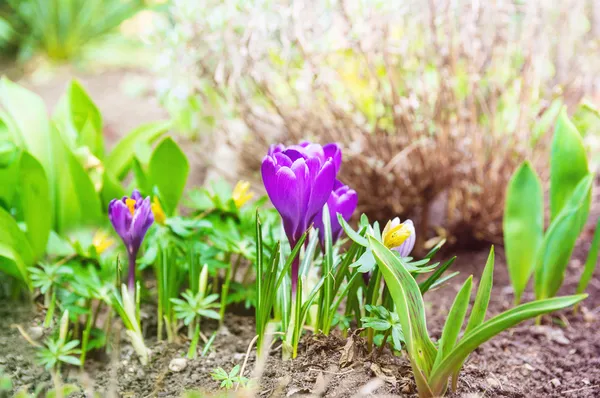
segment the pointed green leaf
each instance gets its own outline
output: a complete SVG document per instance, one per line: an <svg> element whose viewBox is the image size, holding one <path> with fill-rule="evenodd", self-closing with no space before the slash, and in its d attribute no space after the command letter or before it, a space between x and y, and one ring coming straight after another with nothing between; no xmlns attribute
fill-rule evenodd
<svg viewBox="0 0 600 398"><path fill-rule="evenodd" d="M160 121L162 122L154 122L142 125L130 132L117 143L104 162L106 170L121 180L125 178L134 157L136 144L141 142L148 143L153 142L168 131L171 127L171 122Z"/></svg>
<svg viewBox="0 0 600 398"><path fill-rule="evenodd" d="M522 304L495 317L485 322L464 336L452 351L448 354L446 358L433 369L429 378L431 389L435 396L439 396L445 388L449 376L454 373L459 371L462 364L470 354L473 351L482 344L503 331L525 320L529 319L574 305L587 297L587 295L574 295L541 300Z"/></svg>
<svg viewBox="0 0 600 398"><path fill-rule="evenodd" d="M347 236L353 241L360 245L360 246L367 247L368 243L366 239L357 232L348 224L340 213L338 213L337 216L339 222Z"/></svg>
<svg viewBox="0 0 600 398"><path fill-rule="evenodd" d="M492 245L483 273L480 280L476 297L465 331L467 333L480 325L484 321L491 295L493 283L493 278L495 257L494 248Z"/></svg>
<svg viewBox="0 0 600 398"><path fill-rule="evenodd" d="M515 296L515 301L519 302L535 267L536 254L543 240L544 224L544 212L542 184L536 173L528 162L524 162L512 176L507 189L503 222L504 242L508 269Z"/></svg>
<svg viewBox="0 0 600 398"><path fill-rule="evenodd" d="M368 236L369 243L395 304L396 308L405 337L408 354L416 367L415 371L422 371L426 379L434 363L437 351L427 332L425 310L423 301L418 284L404 266L402 260L395 255L374 237Z"/></svg>
<svg viewBox="0 0 600 398"><path fill-rule="evenodd" d="M580 231L581 209L585 207L590 192L593 179L592 175L588 175L578 185L561 213L551 224L546 233L541 247L538 253L535 278L535 292L538 299L553 297L558 291L564 279L564 274Z"/></svg>
<svg viewBox="0 0 600 398"><path fill-rule="evenodd" d="M434 367L442 361L451 351L455 345L464 322L470 299L472 284L472 276L469 276L458 293L448 314L443 330L435 362Z"/></svg>
<svg viewBox="0 0 600 398"><path fill-rule="evenodd" d="M456 256L454 256L436 269L434 273L426 280L419 285L422 295L428 291L433 287L435 283L439 281L444 272L451 266L456 259Z"/></svg>
<svg viewBox="0 0 600 398"><path fill-rule="evenodd" d="M551 154L550 197L550 204L551 220L556 219L581 179L589 173L586 150L581 135L568 117L564 107L557 122L552 145Z"/></svg>
<svg viewBox="0 0 600 398"><path fill-rule="evenodd" d="M577 293L579 294L583 293L586 289L588 284L592 277L596 266L598 261L598 257L600 248L600 219L599 217L596 227L592 243L589 250L588 255L577 289Z"/></svg>
<svg viewBox="0 0 600 398"><path fill-rule="evenodd" d="M44 170L42 166L33 156L26 152L23 152L20 163L20 198L23 215L27 228L26 234L30 242L35 260L41 258L45 252L48 239L51 228L51 215L48 210L52 205L49 189L48 181Z"/></svg>
<svg viewBox="0 0 600 398"><path fill-rule="evenodd" d="M53 119L66 144L73 150L83 146L88 147L91 153L99 159L104 158L104 149L102 117L99 110L86 91L78 81L74 80L69 85L65 93L61 98L55 110Z"/></svg>
<svg viewBox="0 0 600 398"><path fill-rule="evenodd" d="M148 178L151 184L158 189L160 199L165 211L166 215L173 215L183 193L189 172L189 164L186 156L172 138L168 137L161 141L155 149L150 160L148 172Z"/></svg>

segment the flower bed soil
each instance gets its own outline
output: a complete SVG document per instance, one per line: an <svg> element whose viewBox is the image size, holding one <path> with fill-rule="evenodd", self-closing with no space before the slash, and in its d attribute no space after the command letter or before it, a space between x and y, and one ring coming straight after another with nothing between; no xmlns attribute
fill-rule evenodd
<svg viewBox="0 0 600 398"><path fill-rule="evenodd" d="M600 267L586 290L590 295L576 315L571 309L544 319L543 325L537 327L533 321L525 322L486 343L470 356L461 374L458 392L449 396L523 397L600 397ZM365 396L417 396L408 359L394 356L387 349L381 356L369 355L361 338L344 339L338 331L331 336L307 335L303 339L297 360L283 362L276 344L268 359L257 388L257 396L266 397L301 395L336 397ZM207 392L218 392L218 383L211 378L210 372L219 366L229 371L234 365L243 363L248 345L254 336L253 316L227 315L224 327L219 330L211 353L192 361L180 372L169 370L171 359L185 357L187 344L168 344L152 340L155 333L148 327L148 343L153 353L151 363L144 368L140 365L132 348L125 339L120 339L119 357L110 358L96 356L87 362L85 376L76 369L65 370L63 374L68 381L77 383L104 396L141 397L176 397L186 390L198 389ZM20 324L25 328L42 323L41 314L32 307L18 306L8 300L0 303L0 365L6 374L12 377L15 388L50 382L49 374L34 363L34 350L11 325ZM435 338L439 337L447 313L457 291L467 275L472 274L478 280L488 254L486 250L459 253L455 268L462 273L451 283L426 295L428 324ZM512 305L512 294L506 269L503 250L499 249L496 255L495 279L488 317L507 309ZM594 228L590 222L575 250L561 294L573 294L588 251ZM595 222L600 214L600 190L596 183L594 206L590 220ZM245 375L254 372L256 357L251 353ZM216 325L207 324L206 329L215 329ZM533 295L529 292L524 299L531 300Z"/></svg>

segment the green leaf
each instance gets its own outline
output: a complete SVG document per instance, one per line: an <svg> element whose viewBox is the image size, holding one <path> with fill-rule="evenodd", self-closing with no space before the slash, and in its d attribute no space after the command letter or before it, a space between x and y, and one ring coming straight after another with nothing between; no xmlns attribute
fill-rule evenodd
<svg viewBox="0 0 600 398"><path fill-rule="evenodd" d="M348 224L340 213L338 213L337 216L339 222L348 237L353 241L360 245L360 246L367 247L368 245L367 239L366 239L357 232Z"/></svg>
<svg viewBox="0 0 600 398"><path fill-rule="evenodd" d="M586 178L582 179L565 205L564 210L551 224L546 233L537 258L535 280L535 292L538 299L553 297L558 291L564 279L564 274L580 231L581 210L586 204L594 177L589 174Z"/></svg>
<svg viewBox="0 0 600 398"><path fill-rule="evenodd" d="M416 375L420 371L426 380L434 363L437 351L427 332L425 308L418 284L404 266L403 261L395 255L373 236L368 236L368 241L396 306L396 311L400 319L400 323L404 334L407 350ZM423 387L418 385L419 390Z"/></svg>
<svg viewBox="0 0 600 398"><path fill-rule="evenodd" d="M28 286L30 283L27 268L31 267L34 263L34 258L31 246L26 236L9 213L0 208L0 241L0 256L10 260L10 263L3 260L0 263L0 269L24 281ZM9 265L13 262L13 266Z"/></svg>
<svg viewBox="0 0 600 398"><path fill-rule="evenodd" d="M443 395L449 375L459 371L462 364L471 353L482 344L503 331L525 320L568 307L573 305L585 299L588 295L574 295L541 300L522 304L495 317L485 322L464 336L456 346L446 357L443 361L433 368L429 380L429 384L434 397Z"/></svg>
<svg viewBox="0 0 600 398"><path fill-rule="evenodd" d="M48 239L51 228L51 214L48 210L52 205L47 177L42 166L33 156L26 152L21 155L20 168L20 198L23 214L23 218L27 226L27 230L26 234L30 242L33 253L34 259L40 259L45 252Z"/></svg>
<svg viewBox="0 0 600 398"><path fill-rule="evenodd" d="M441 337L434 367L447 357L447 356L454 347L463 324L469 304L472 285L472 275L465 282L458 293L448 314Z"/></svg>
<svg viewBox="0 0 600 398"><path fill-rule="evenodd" d="M551 220L556 219L581 179L589 173L586 150L581 136L571 121L569 120L564 107L558 119L551 150L550 198L550 204Z"/></svg>
<svg viewBox="0 0 600 398"><path fill-rule="evenodd" d="M20 159L21 151L9 141L0 141L0 194L0 207L10 208L16 195L19 184L19 179Z"/></svg>
<svg viewBox="0 0 600 398"><path fill-rule="evenodd" d="M99 194L96 191L94 185L86 171L76 157L62 141L62 139L56 130L53 130L54 144L56 159L62 159L56 165L56 170L61 177L57 182L56 223L56 228L57 232L63 232L84 225L94 225L100 222L102 218L102 207Z"/></svg>
<svg viewBox="0 0 600 398"><path fill-rule="evenodd" d="M456 259L456 256L454 256L436 269L434 273L423 282L419 285L422 295L428 291L433 287L434 287L435 283L439 281L444 272L451 266Z"/></svg>
<svg viewBox="0 0 600 398"><path fill-rule="evenodd" d="M577 289L577 293L580 294L584 292L593 275L596 266L598 261L598 257L600 249L600 219L599 217L596 227L594 235L592 242L584 268Z"/></svg>
<svg viewBox="0 0 600 398"><path fill-rule="evenodd" d="M175 212L178 203L183 193L189 171L189 164L185 155L172 138L167 137L157 146L152 155L149 165L149 179L152 185L158 189L160 199L166 214L171 215Z"/></svg>
<svg viewBox="0 0 600 398"><path fill-rule="evenodd" d="M544 226L543 191L541 182L529 162L524 162L512 176L507 189L503 222L504 242L508 269L515 296L515 302L519 302L521 297L534 270L536 255L543 240Z"/></svg>
<svg viewBox="0 0 600 398"><path fill-rule="evenodd" d="M146 143L151 143L167 132L171 127L171 122L160 121L162 122L154 122L140 126L129 133L119 141L111 152L107 157L105 161L105 169L120 180L124 178L131 165L134 156L136 144L141 142Z"/></svg>
<svg viewBox="0 0 600 398"><path fill-rule="evenodd" d="M465 331L467 333L480 325L485 319L485 317L489 303L493 284L493 278L495 257L494 248L492 245L483 273L480 280L476 297Z"/></svg>
<svg viewBox="0 0 600 398"><path fill-rule="evenodd" d="M80 83L73 79L69 85L65 93L59 101L54 113L54 121L66 144L73 150L79 147L84 146L88 147L93 155L100 159L104 156L102 117L99 110Z"/></svg>
<svg viewBox="0 0 600 398"><path fill-rule="evenodd" d="M17 145L26 150L38 160L45 170L54 204L55 182L60 175L54 166L56 161L53 146L53 142L51 127L44 102L39 96L3 77L0 81L0 105L4 108L0 112L0 117L6 125L11 137ZM50 211L53 218L53 211L51 207Z"/></svg>

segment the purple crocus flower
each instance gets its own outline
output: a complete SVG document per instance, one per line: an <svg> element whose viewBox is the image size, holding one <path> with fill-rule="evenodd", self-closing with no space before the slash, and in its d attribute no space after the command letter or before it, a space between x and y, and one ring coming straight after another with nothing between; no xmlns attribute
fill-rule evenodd
<svg viewBox="0 0 600 398"><path fill-rule="evenodd" d="M120 200L114 198L110 203L108 209L109 218L114 228L125 244L128 254L129 265L128 274L128 287L131 292L135 289L135 265L138 252L141 244L147 231L154 221L154 216L151 210L151 203L149 197L143 199L139 191L135 189L130 197L124 197Z"/></svg>
<svg viewBox="0 0 600 398"><path fill-rule="evenodd" d="M332 237L332 243L335 243L341 236L343 231L338 219L337 214L340 213L344 219L344 220L349 221L357 206L358 200L357 193L346 185L337 180L334 182L334 188L327 202L329 212ZM319 229L319 236L321 247L325 247L325 241L323 219L323 211L321 210L315 218L314 223L315 227Z"/></svg>
<svg viewBox="0 0 600 398"><path fill-rule="evenodd" d="M330 197L341 162L341 152L337 144L330 144L323 147L317 144L301 143L303 144L286 147L282 145L272 146L267 155L263 160L261 170L264 186L271 201L282 217L285 232L291 246L294 247L302 235L307 229ZM297 258L292 265L292 292L296 291L299 267L299 262Z"/></svg>

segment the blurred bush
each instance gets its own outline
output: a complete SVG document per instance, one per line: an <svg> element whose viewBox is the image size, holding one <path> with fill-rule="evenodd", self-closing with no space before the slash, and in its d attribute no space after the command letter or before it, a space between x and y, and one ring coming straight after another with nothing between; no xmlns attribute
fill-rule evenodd
<svg viewBox="0 0 600 398"><path fill-rule="evenodd" d="M340 178L359 192L359 210L380 221L396 215L420 218L420 237L427 236L431 225L441 226L437 234L498 242L501 236L504 190L513 171L526 156L536 163L547 144L546 134L565 101L574 102L597 83L599 67L598 38L592 35L600 21L594 2L566 1L557 4L541 1L480 2L443 0L390 2L382 0L312 1L284 0L210 0L201 5L192 0L174 0L170 12L154 35L153 42L159 45L163 56L157 66L160 75L158 93L170 112L192 132L216 131L227 134L240 155L242 171L255 171L268 144L278 141L291 142L306 139L322 142L335 141L344 146L345 161Z"/></svg>
<svg viewBox="0 0 600 398"><path fill-rule="evenodd" d="M72 60L75 56L79 55L84 47L90 43L101 38L121 24L126 19L131 17L144 6L144 0L0 0L0 48L4 54L16 54L19 60L26 60L39 53L54 61Z"/></svg>

